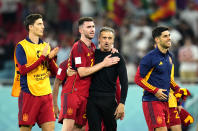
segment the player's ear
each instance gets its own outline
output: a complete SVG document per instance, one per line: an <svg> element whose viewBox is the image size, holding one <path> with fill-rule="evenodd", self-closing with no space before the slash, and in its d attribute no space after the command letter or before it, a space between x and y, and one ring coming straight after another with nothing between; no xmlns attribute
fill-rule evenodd
<svg viewBox="0 0 198 131"><path fill-rule="evenodd" d="M83 25L79 26L79 32L82 33L82 26Z"/></svg>
<svg viewBox="0 0 198 131"><path fill-rule="evenodd" d="M29 30L33 28L33 25L29 25L28 29L29 27Z"/></svg>
<svg viewBox="0 0 198 131"><path fill-rule="evenodd" d="M154 39L157 44L159 41L159 37L155 37L155 39Z"/></svg>

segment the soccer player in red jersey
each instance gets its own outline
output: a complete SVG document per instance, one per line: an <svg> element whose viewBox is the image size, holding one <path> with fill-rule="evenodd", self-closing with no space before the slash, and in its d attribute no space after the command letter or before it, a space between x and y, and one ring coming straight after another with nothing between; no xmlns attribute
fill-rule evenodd
<svg viewBox="0 0 198 131"><path fill-rule="evenodd" d="M80 18L78 23L79 29L81 36L80 40L75 43L74 44L72 48L68 62L68 65L72 67L72 68L78 72L74 75L70 76L67 77L67 80L62 90L61 97L61 108L59 118L59 122L64 124L63 125L62 130L67 131L79 130L83 127L82 126L86 124L86 108L87 98L89 94L89 89L91 81L91 77L90 75L96 72L104 67L107 67L112 65L118 63L119 59L118 57L111 57L111 55L107 56L103 61L95 65L94 64L94 56L95 46L91 41L95 34L95 26L93 18L89 17L82 17L84 18Z"/></svg>
<svg viewBox="0 0 198 131"><path fill-rule="evenodd" d="M53 94L52 92L53 96L53 102L55 117L58 118L58 115L60 111L59 110L57 102L58 98L59 87L62 83L62 87L63 87L66 80L67 69L68 67L67 68L68 63L68 59L64 61L59 65L59 66L56 76L54 83L53 90Z"/></svg>
<svg viewBox="0 0 198 131"><path fill-rule="evenodd" d="M169 129L172 131L182 131L182 126L181 126L182 124L185 128L186 127L193 123L194 121L193 117L181 106L182 102L185 102L186 98L191 95L189 91L185 88L180 88L179 92L173 92L173 90L170 90L169 99L168 104L169 102Z"/></svg>
<svg viewBox="0 0 198 131"><path fill-rule="evenodd" d="M20 131L30 131L32 127L37 123L41 127L43 131L54 131L55 121L52 99L50 82L49 77L50 74L56 74L57 70L57 67L53 59L53 57L58 53L58 48L56 48L50 52L49 44L39 39L43 36L44 26L41 14L31 14L26 17L25 24L29 34L28 34L27 38L19 42L16 47L15 52L15 63L17 68L15 69L18 75L15 75L15 77L19 77L21 79L14 79L12 96L19 96L18 102L19 108L18 119L19 121ZM16 90L20 92L20 94L14 93ZM20 86L20 89L15 89Z"/></svg>
<svg viewBox="0 0 198 131"><path fill-rule="evenodd" d="M58 98L59 87L62 83L62 87L63 87L66 81L67 73L70 77L71 76L77 72L73 70L69 70L69 75L67 71L68 69L68 59L64 61L59 65L59 66L56 76L53 89L53 102L55 117L58 118L58 115L60 111L59 110L57 102Z"/></svg>

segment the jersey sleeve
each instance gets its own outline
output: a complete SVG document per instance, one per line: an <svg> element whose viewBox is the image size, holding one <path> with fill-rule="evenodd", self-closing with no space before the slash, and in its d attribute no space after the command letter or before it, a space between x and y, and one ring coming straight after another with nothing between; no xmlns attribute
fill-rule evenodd
<svg viewBox="0 0 198 131"><path fill-rule="evenodd" d="M49 69L52 74L52 76L55 76L57 74L58 68L58 67L54 59L50 59L49 61L48 59L49 65Z"/></svg>
<svg viewBox="0 0 198 131"><path fill-rule="evenodd" d="M139 66L138 67L135 77L135 83L141 87L145 90L149 92L154 94L157 93L158 89L158 88L152 85L147 82L147 78L146 77L149 72L154 69L153 66L151 57L148 56L150 55L146 55L141 61Z"/></svg>
<svg viewBox="0 0 198 131"><path fill-rule="evenodd" d="M141 77L140 72L140 67L138 67L135 77L135 83L141 87L145 90L149 92L154 94L157 93L158 89L158 88L155 87L148 83L146 79Z"/></svg>
<svg viewBox="0 0 198 131"><path fill-rule="evenodd" d="M147 55L145 57L144 56L140 62L139 69L140 67L140 76L143 78L146 76L151 69L153 67L152 62L151 56Z"/></svg>
<svg viewBox="0 0 198 131"><path fill-rule="evenodd" d="M56 76L56 78L62 81L66 78L67 65L67 61L66 63L64 62L62 63L61 63L58 69Z"/></svg>
<svg viewBox="0 0 198 131"><path fill-rule="evenodd" d="M71 54L71 63L73 68L75 69L79 67L85 67L86 65L87 60L86 57L85 53L86 55L86 53L81 45L82 44L77 44L79 45L75 45L72 49Z"/></svg>
<svg viewBox="0 0 198 131"><path fill-rule="evenodd" d="M18 64L23 65L25 65L27 62L26 56L25 52L23 48L19 43L16 48L16 57Z"/></svg>

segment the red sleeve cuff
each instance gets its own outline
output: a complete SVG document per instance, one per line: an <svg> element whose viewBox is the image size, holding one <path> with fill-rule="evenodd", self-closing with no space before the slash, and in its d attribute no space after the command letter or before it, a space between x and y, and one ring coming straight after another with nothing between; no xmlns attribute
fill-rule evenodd
<svg viewBox="0 0 198 131"><path fill-rule="evenodd" d="M49 64L50 70L52 74L52 76L56 76L58 69L57 65L56 64L53 59L49 59L48 57L49 61L48 60Z"/></svg>
<svg viewBox="0 0 198 131"><path fill-rule="evenodd" d="M65 79L65 78L59 75L56 75L56 78L62 81Z"/></svg>
<svg viewBox="0 0 198 131"><path fill-rule="evenodd" d="M153 94L156 94L159 89L160 88L156 88L153 92Z"/></svg>
<svg viewBox="0 0 198 131"><path fill-rule="evenodd" d="M19 66L19 71L21 75L25 75L29 72L33 70L37 67L44 61L46 57L43 55L41 55L39 59L31 65L27 67L26 65L22 65L18 64Z"/></svg>

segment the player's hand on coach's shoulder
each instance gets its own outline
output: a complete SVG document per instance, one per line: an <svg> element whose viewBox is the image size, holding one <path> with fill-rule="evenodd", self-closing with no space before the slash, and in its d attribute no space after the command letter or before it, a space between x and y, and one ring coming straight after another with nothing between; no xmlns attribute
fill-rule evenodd
<svg viewBox="0 0 198 131"><path fill-rule="evenodd" d="M115 54L113 53L119 53L119 52L116 48L112 47L111 52L111 53Z"/></svg>
<svg viewBox="0 0 198 131"><path fill-rule="evenodd" d="M156 92L158 93L155 93L155 95L158 99L163 100L167 100L168 96L163 92L168 91L164 89L160 89Z"/></svg>
<svg viewBox="0 0 198 131"><path fill-rule="evenodd" d="M120 58L116 56L115 57L111 57L111 53L110 55L106 56L103 61L104 67L108 67L112 65L117 64L120 60Z"/></svg>
<svg viewBox="0 0 198 131"><path fill-rule="evenodd" d="M125 105L121 103L120 102L114 114L115 115L115 119L118 119L123 120L125 114L124 109L125 111Z"/></svg>

